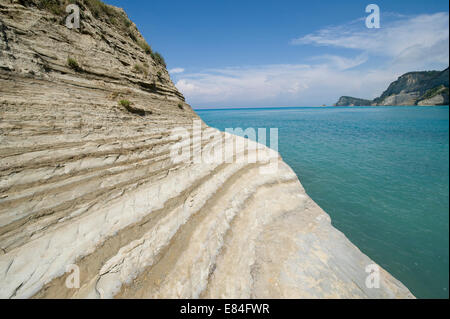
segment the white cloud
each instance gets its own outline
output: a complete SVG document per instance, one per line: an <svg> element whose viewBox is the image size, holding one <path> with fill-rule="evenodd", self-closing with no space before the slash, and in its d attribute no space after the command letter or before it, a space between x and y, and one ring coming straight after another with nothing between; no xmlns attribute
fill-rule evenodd
<svg viewBox="0 0 450 319"><path fill-rule="evenodd" d="M322 60L329 63L330 64L336 68L341 70L345 70L353 68L363 64L368 61L368 56L364 53L359 55L354 58L348 58L340 56L327 54L311 58L312 61L318 61Z"/></svg>
<svg viewBox="0 0 450 319"><path fill-rule="evenodd" d="M383 90L390 81L394 80L397 75L389 70L363 72L342 67L342 62L339 57L329 57L323 63L308 65L295 64L285 65L266 65L251 67L242 67L207 70L201 73L193 74L187 74L176 83L177 88L184 94L189 102L195 106L209 106L214 107L231 106L315 106L335 103L340 95L352 95L373 98ZM353 61L359 61L361 57L356 57ZM351 66L350 58L347 62Z"/></svg>
<svg viewBox="0 0 450 319"><path fill-rule="evenodd" d="M404 62L419 62L423 64L427 62L449 63L449 52L448 48L449 40L449 14L445 12L426 15L421 15L413 17L399 17L394 22L384 23L380 29L366 29L363 23L354 23L338 26L325 28L313 33L298 38L291 41L292 44L311 44L338 47L361 50L373 55L395 58L397 63Z"/></svg>
<svg viewBox="0 0 450 319"><path fill-rule="evenodd" d="M176 85L192 105L197 107L246 106L315 106L335 103L341 94L364 98L373 98L379 95L387 88L388 84L404 73L417 70L442 69L448 66L449 54L448 46L449 40L448 22L449 18L448 12L411 17L396 16L396 21L391 23L382 20L382 29L366 29L363 21L359 19L345 25L326 28L293 40L292 43L306 45L316 45L354 49L355 53L353 57L328 54L312 57L307 60L308 64L291 64L230 67L218 69L209 69L196 73L182 73Z"/></svg>
<svg viewBox="0 0 450 319"><path fill-rule="evenodd" d="M183 68L172 68L174 69L170 69L169 72L169 73L174 74L182 73L186 70Z"/></svg>

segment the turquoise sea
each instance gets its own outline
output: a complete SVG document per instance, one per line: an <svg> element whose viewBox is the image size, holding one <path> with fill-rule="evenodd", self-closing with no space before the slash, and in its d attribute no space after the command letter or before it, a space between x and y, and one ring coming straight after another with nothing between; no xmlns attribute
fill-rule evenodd
<svg viewBox="0 0 450 319"><path fill-rule="evenodd" d="M330 107L326 108L280 108L196 110L206 123L221 130L228 128L279 128L279 151L284 160L294 169L309 195L331 216L333 225L340 230L361 250L402 282L419 298L449 298L449 107Z"/></svg>

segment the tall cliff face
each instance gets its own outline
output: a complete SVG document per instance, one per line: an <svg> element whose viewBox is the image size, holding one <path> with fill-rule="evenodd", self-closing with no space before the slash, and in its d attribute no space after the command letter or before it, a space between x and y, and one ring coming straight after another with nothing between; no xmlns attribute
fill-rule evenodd
<svg viewBox="0 0 450 319"><path fill-rule="evenodd" d="M389 85L388 89L383 92L381 96L371 100L366 100L349 97L341 97L335 106L374 106L378 105L385 106L408 105L448 105L449 101L449 68L442 71L434 71L410 72L403 75Z"/></svg>
<svg viewBox="0 0 450 319"><path fill-rule="evenodd" d="M299 298L303 297L316 298L412 298L408 289L380 267L380 288L368 288L366 266L375 264L331 225L328 215L309 198L293 171L275 155L276 171L261 171L273 165L273 152L250 141L214 130L203 124L174 86L161 60L139 41L143 38L121 10L93 0L76 1L82 6L82 32L67 29L62 22L60 5L68 1L0 1L0 298L158 298ZM245 145L230 161L197 161L194 156L211 152L210 137L215 137L230 146ZM188 132L189 139L198 142L188 147L194 154L187 161L177 162L171 157L172 147L181 142L177 131ZM79 270L79 289L67 284L76 273L73 267ZM247 160L258 152L258 161ZM226 157L227 146L218 153ZM197 125L202 134L194 133Z"/></svg>
<svg viewBox="0 0 450 319"><path fill-rule="evenodd" d="M435 71L413 72L407 73L398 78L395 82L391 83L387 90L378 98L373 101L378 105L415 105L419 103L424 95L430 90L434 89L442 85L448 88L449 86L449 70L448 68L443 71ZM448 104L448 93L447 95L447 106Z"/></svg>

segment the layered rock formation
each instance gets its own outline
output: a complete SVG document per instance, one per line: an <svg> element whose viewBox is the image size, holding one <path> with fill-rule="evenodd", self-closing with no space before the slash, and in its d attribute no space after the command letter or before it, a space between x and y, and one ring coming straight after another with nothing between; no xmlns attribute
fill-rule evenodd
<svg viewBox="0 0 450 319"><path fill-rule="evenodd" d="M417 105L423 106L444 105L449 105L449 88L444 86L445 85L441 85L427 91L424 95L421 96L417 102Z"/></svg>
<svg viewBox="0 0 450 319"><path fill-rule="evenodd" d="M198 118L172 83L161 58L153 53L123 11L92 0L77 1L82 5L82 25L80 31L66 29L59 8L70 1L0 1L0 298L369 298L413 298L406 287L380 267L380 288L368 288L366 267L374 263L331 225L329 216L308 197L294 172L267 148L244 139L209 128ZM195 154L208 154L221 141L238 149L232 161L196 161ZM174 161L173 149L184 142L176 132L189 132L188 149L194 154L186 161ZM77 273L79 269L79 287L68 285ZM222 148L219 153L223 159L230 154ZM195 134L195 126L200 127L202 134ZM257 161L250 160L257 153Z"/></svg>
<svg viewBox="0 0 450 319"><path fill-rule="evenodd" d="M367 100L345 96L341 97L335 106L407 106L418 105L422 106L441 105L449 105L449 68L442 71L434 71L412 72L407 73L401 76L395 81L389 85L388 89L379 97L372 100Z"/></svg>

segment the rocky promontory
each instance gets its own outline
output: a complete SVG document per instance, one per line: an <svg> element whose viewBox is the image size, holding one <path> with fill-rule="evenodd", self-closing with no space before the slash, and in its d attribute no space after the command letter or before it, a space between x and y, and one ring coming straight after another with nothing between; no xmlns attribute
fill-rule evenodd
<svg viewBox="0 0 450 319"><path fill-rule="evenodd" d="M373 102L370 100L361 99L347 96L342 96L334 106L371 106Z"/></svg>
<svg viewBox="0 0 450 319"><path fill-rule="evenodd" d="M443 105L449 105L449 68L442 71L434 71L410 72L400 76L397 80L390 84L387 90L383 92L381 96L372 100L368 100L344 96L339 99L335 106L409 106L418 105L422 106Z"/></svg>
<svg viewBox="0 0 450 319"><path fill-rule="evenodd" d="M0 0L0 298L414 298L408 289L354 246L343 234L332 226L329 216L308 196L294 172L270 149L249 140L212 129L203 123L171 81L163 57L152 50L123 10L104 4L97 0L60 1L22 0ZM81 29L68 29L64 23L66 4L78 3L81 14ZM212 153L212 141L224 142L225 148L214 154L212 161L198 160L197 155ZM173 149L178 144L191 152L186 161L173 161ZM216 160L228 156L228 145L236 150L231 161Z"/></svg>

